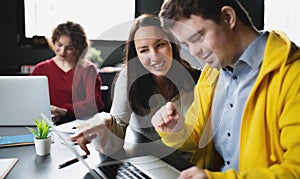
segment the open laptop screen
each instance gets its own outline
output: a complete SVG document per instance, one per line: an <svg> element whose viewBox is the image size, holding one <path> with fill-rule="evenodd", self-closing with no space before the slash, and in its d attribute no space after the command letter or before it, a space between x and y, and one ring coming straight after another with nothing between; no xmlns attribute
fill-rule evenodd
<svg viewBox="0 0 300 179"><path fill-rule="evenodd" d="M50 104L48 82L47 76L0 76L0 126L34 126L34 118L37 118L40 113L44 113L47 117L51 118Z"/></svg>

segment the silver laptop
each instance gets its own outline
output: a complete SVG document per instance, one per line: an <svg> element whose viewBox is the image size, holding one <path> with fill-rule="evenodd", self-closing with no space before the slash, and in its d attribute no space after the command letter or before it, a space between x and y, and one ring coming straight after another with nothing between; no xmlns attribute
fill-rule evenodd
<svg viewBox="0 0 300 179"><path fill-rule="evenodd" d="M158 158L154 156L145 156L126 159L121 161L117 161L107 162L95 167L91 167L82 157L77 151L71 143L61 134L57 128L45 115L41 114L42 118L46 120L51 127L53 131L63 142L72 152L77 158L90 172L85 177L85 179L92 178L131 178L129 179L140 178L140 179L147 178L160 179L162 178L167 179L171 179L178 178L180 171L175 168L169 164Z"/></svg>
<svg viewBox="0 0 300 179"><path fill-rule="evenodd" d="M44 113L47 117L51 117L50 103L49 94L48 84L48 80L46 76L0 76L0 126L34 126L34 118L37 118L40 113Z"/></svg>

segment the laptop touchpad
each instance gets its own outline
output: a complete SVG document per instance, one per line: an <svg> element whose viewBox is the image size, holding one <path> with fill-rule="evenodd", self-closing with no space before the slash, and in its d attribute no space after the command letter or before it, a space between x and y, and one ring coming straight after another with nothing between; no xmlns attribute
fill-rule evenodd
<svg viewBox="0 0 300 179"><path fill-rule="evenodd" d="M167 167L169 166L166 166L157 168L148 169L149 176L150 174L152 178L178 178L179 174L180 173L176 171L171 168Z"/></svg>

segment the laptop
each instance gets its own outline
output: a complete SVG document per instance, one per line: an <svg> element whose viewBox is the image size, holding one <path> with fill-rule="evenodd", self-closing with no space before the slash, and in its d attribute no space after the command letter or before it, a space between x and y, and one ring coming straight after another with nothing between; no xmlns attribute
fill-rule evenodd
<svg viewBox="0 0 300 179"><path fill-rule="evenodd" d="M34 118L37 118L40 113L44 113L47 117L51 118L50 102L49 95L48 80L46 76L0 76L0 126L34 126L35 124Z"/></svg>
<svg viewBox="0 0 300 179"><path fill-rule="evenodd" d="M180 171L175 168L171 165L160 159L154 156L148 156L136 157L118 161L107 162L95 167L91 167L83 158L74 147L69 140L64 137L53 123L53 122L48 119L45 115L41 114L42 118L49 124L53 131L63 142L76 157L90 172L83 178L87 179L98 178L102 179L110 178L108 179L115 178L128 178L132 179L137 178L142 179L155 178L160 179L162 178L167 179L171 179L178 178Z"/></svg>

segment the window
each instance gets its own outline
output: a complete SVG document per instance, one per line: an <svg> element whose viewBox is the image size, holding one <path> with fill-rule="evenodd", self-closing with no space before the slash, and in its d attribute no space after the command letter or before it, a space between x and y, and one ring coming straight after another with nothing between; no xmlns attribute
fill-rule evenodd
<svg viewBox="0 0 300 179"><path fill-rule="evenodd" d="M300 1L298 0L288 0L284 1L280 0L265 0L265 15L264 20L265 22L264 29L269 30L280 30L286 33L288 37L298 45L300 45L300 32L299 34L300 26L299 20L300 16L300 12L299 9L300 5Z"/></svg>
<svg viewBox="0 0 300 179"><path fill-rule="evenodd" d="M135 17L135 0L88 0L84 1L80 0L24 0L25 38L31 38L34 36L45 36L46 38L51 37L52 29L60 23L70 20L82 25L86 32L89 39L94 40L126 40L129 33L131 22Z"/></svg>

